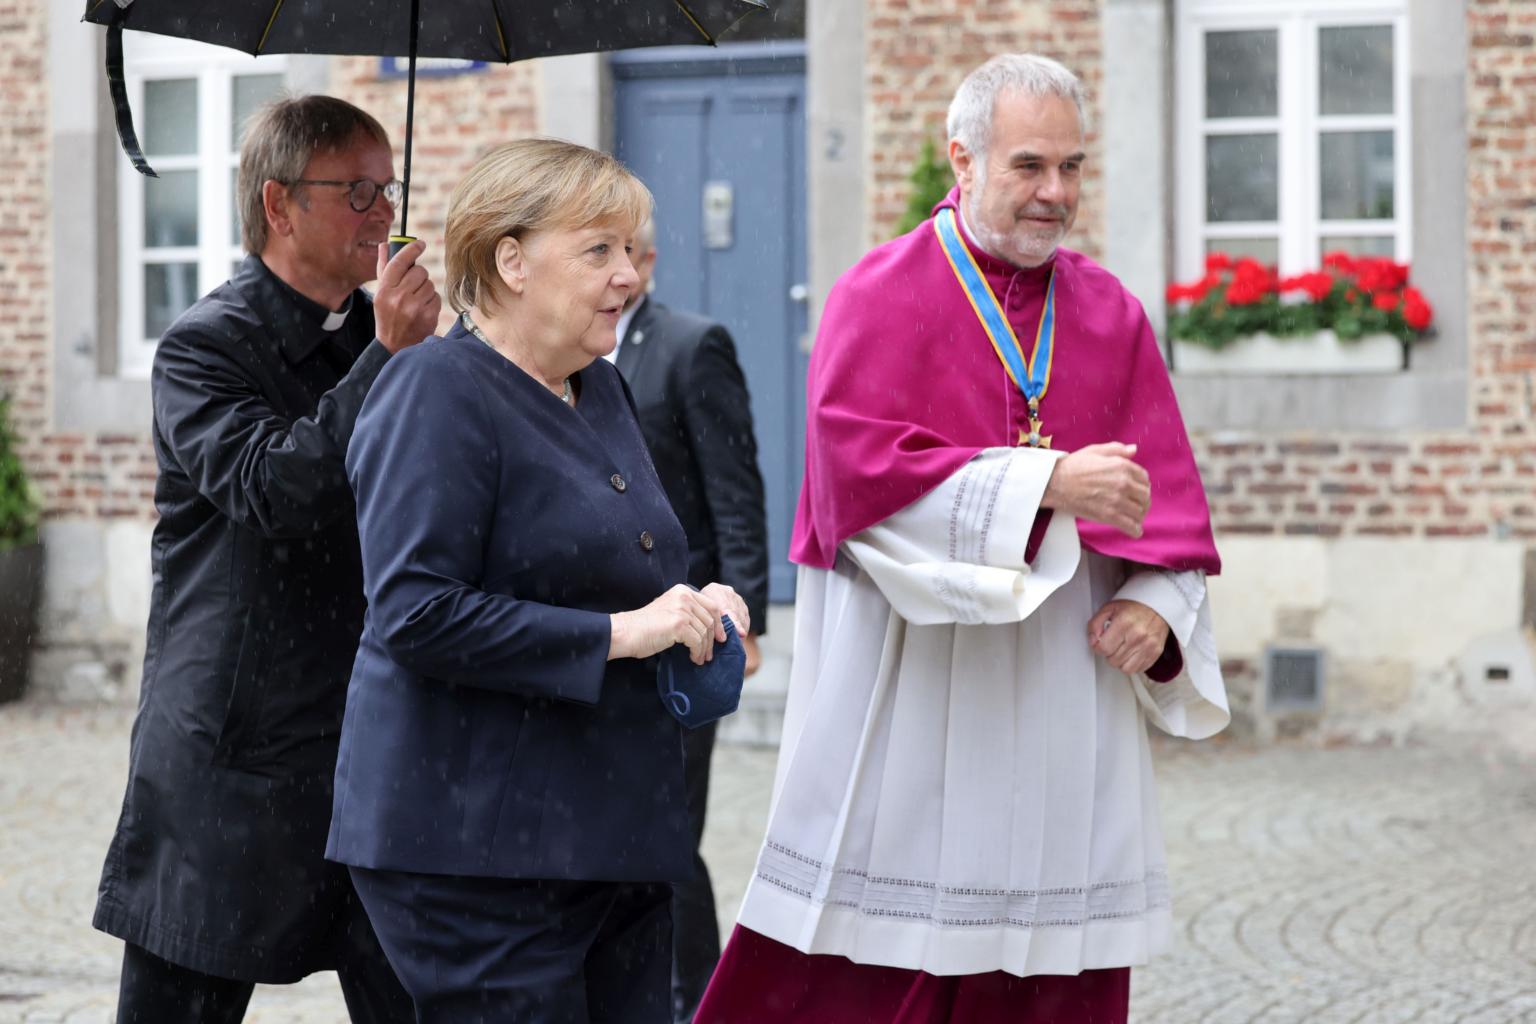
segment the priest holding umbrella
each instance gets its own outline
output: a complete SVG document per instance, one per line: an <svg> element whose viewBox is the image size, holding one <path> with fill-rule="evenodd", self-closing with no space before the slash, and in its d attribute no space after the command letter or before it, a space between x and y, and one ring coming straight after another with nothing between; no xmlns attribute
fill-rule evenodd
<svg viewBox="0 0 1536 1024"><path fill-rule="evenodd" d="M322 859L345 684L365 612L354 507L342 464L362 401L390 356L431 334L442 304L419 259L425 246L415 242L387 262L386 242L400 193L387 134L374 118L339 98L310 96L277 102L256 115L243 140L237 187L246 257L234 277L192 306L160 339L152 372L157 522L152 548L154 582L144 671L122 815L105 861L94 924L126 942L117 1019L124 1024L240 1021L256 983L290 983L319 970L337 970L353 1021L412 1021L411 1003L385 960L345 872ZM378 280L371 299L360 285Z"/></svg>

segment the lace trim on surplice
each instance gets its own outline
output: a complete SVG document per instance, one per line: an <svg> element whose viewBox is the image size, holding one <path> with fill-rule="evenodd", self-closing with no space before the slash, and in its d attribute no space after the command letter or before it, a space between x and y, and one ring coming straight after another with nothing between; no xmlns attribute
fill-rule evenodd
<svg viewBox="0 0 1536 1024"><path fill-rule="evenodd" d="M1075 927L1091 921L1135 918L1170 906L1166 870L1151 869L1141 878L1097 883L1091 886L1024 890L941 886L933 882L871 875L861 869L838 865L827 865L770 839L765 843L755 872L763 881L816 904L845 907L866 915L924 921L945 927L1007 926L1020 928Z"/></svg>

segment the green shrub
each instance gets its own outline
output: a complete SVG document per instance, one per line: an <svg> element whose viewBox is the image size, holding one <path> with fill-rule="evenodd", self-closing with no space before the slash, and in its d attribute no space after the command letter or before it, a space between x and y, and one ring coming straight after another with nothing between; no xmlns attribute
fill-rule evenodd
<svg viewBox="0 0 1536 1024"><path fill-rule="evenodd" d="M898 225L897 234L904 234L916 227L930 216L933 207L945 198L954 185L953 173L946 156L939 153L932 139L926 139L923 144L919 157L909 177L912 187L906 211Z"/></svg>
<svg viewBox="0 0 1536 1024"><path fill-rule="evenodd" d="M10 426L8 400L0 398L0 551L33 543L37 537L39 510L37 499L23 467L17 449L17 439Z"/></svg>

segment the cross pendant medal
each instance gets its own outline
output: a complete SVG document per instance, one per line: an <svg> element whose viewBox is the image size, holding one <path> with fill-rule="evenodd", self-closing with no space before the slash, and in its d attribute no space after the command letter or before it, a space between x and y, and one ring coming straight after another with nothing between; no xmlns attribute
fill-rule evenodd
<svg viewBox="0 0 1536 1024"><path fill-rule="evenodd" d="M1021 429L1019 433L1018 445L1023 446L1042 448L1051 448L1052 436L1041 434L1042 422L1039 414L1038 399L1031 399L1029 403L1029 420L1030 426L1027 432Z"/></svg>
<svg viewBox="0 0 1536 1024"><path fill-rule="evenodd" d="M1051 448L1052 442L1052 435L1042 435L1040 431L1043 421L1033 417L1030 421L1030 429L1027 431L1020 429L1017 445L1024 446L1046 448Z"/></svg>

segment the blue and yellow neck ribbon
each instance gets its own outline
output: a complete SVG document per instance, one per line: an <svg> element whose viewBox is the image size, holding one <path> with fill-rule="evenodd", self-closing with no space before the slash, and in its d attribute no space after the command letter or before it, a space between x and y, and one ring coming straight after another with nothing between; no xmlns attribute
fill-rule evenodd
<svg viewBox="0 0 1536 1024"><path fill-rule="evenodd" d="M1018 444L1034 447L1050 447L1051 437L1041 434L1040 404L1049 386L1055 333L1054 286L1055 268L1051 272L1033 350L1027 359L1019 340L994 293L970 250L961 239L954 208L945 207L933 219L934 228L947 259L1003 366L1025 397L1029 409L1030 431L1020 433Z"/></svg>

